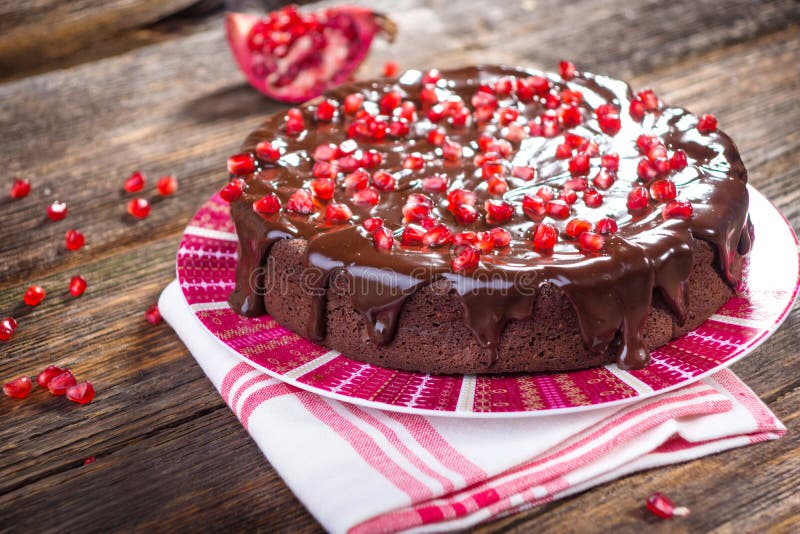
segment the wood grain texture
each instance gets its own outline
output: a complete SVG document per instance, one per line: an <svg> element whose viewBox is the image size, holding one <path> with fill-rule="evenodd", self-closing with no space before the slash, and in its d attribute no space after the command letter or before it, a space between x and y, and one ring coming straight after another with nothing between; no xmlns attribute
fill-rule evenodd
<svg viewBox="0 0 800 534"><path fill-rule="evenodd" d="M70 366L79 377L92 381L99 392L94 402L82 408L37 390L26 402L0 397L0 530L140 530L255 529L314 532L321 530L264 459L169 327L146 324L141 314L174 275L174 256L182 228L197 208L225 179L224 160L265 114L282 108L248 89L228 54L218 13L197 22L197 29L98 60L0 84L0 155L5 183L15 174L29 177L35 186L29 198L19 201L0 200L0 217L7 231L0 245L0 315L14 314L21 322L13 341L0 345L0 380L35 373L49 363ZM753 184L774 201L796 228L800 228L800 134L798 130L800 19L797 2L664 2L582 1L566 4L553 0L492 5L476 1L389 0L374 5L393 12L402 30L395 45L377 44L362 72L376 74L385 58L400 58L403 67L452 66L477 62L505 62L551 69L561 57L574 58L583 69L630 78L635 86L652 86L666 100L699 112L713 112L738 144ZM800 357L800 313L795 309L781 329L753 354L733 367L790 428L784 439L628 477L574 497L482 526L481 531L765 531L787 532L800 529L800 437ZM156 201L149 219L134 222L126 215L122 179L139 167L150 177L145 196L155 198L153 183L159 174L176 173L181 184L176 196ZM642 498L656 490L668 492L696 512L687 519L661 524L643 511ZM20 305L22 291L34 281L48 290L46 302L32 310ZM86 232L88 246L77 253L64 250L63 233L72 226ZM44 208L54 198L66 199L71 209L66 221L46 222ZM67 295L67 281L77 272L89 280L88 292L78 300ZM99 458L92 466L80 465L88 455Z"/></svg>

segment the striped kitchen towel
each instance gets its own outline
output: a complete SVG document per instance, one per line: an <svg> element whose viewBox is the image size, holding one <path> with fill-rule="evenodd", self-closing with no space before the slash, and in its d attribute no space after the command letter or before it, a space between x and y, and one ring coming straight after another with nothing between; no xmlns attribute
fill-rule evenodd
<svg viewBox="0 0 800 534"><path fill-rule="evenodd" d="M729 449L780 437L786 430L765 405L731 371L723 370L693 385L621 407L604 408L574 414L491 420L429 417L376 410L321 397L283 383L235 359L231 350L207 332L188 306L176 281L165 289L158 303L163 317L172 326L273 467L311 513L328 531L357 533L411 531L446 531L460 529L548 502L643 469L685 461Z"/></svg>

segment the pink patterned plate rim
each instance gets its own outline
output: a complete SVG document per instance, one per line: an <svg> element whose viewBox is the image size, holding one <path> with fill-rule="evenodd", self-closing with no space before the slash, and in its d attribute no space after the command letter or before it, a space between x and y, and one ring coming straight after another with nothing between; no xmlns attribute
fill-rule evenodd
<svg viewBox="0 0 800 534"><path fill-rule="evenodd" d="M762 195L750 186L750 213L757 233L753 249L746 260L740 292L698 328L652 352L652 363L643 370L623 371L613 364L592 369L558 373L502 375L432 375L391 370L353 360L307 340L279 325L271 317L247 318L239 316L227 304L228 294L232 291L237 260L237 240L227 204L215 195L202 206L186 229L177 254L177 275L184 297L198 319L232 355L274 377L302 389L350 403L386 410L424 415L481 418L498 418L571 413L636 401L690 384L728 366L751 352L770 336L788 315L800 287L800 267L797 238L785 217Z"/></svg>

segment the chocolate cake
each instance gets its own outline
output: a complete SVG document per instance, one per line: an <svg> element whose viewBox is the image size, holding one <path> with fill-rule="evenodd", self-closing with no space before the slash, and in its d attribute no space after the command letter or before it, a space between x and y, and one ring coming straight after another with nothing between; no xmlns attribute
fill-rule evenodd
<svg viewBox="0 0 800 534"><path fill-rule="evenodd" d="M233 308L247 317L268 314L292 331L353 358L391 368L434 373L496 373L571 370L615 362L624 369L647 366L650 350L696 327L732 296L752 238L745 167L731 138L716 129L716 119L666 105L649 89L635 94L624 81L577 71L563 62L560 75L500 66L473 67L449 71L408 71L396 79L382 79L345 85L307 104L273 116L247 138L240 153L228 159L231 180L219 193L229 203L239 239L237 285L229 300Z"/></svg>

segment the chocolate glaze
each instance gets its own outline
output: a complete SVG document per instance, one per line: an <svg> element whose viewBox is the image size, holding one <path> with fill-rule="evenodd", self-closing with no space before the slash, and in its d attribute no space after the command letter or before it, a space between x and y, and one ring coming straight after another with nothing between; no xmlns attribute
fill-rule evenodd
<svg viewBox="0 0 800 534"><path fill-rule="evenodd" d="M303 335L324 343L326 290L332 274L344 272L354 307L364 316L371 339L380 345L391 341L404 300L418 288L441 276L449 279L462 300L465 322L492 359L506 322L530 316L540 286L550 283L562 289L574 307L585 344L595 351L614 351L621 368L643 368L650 357L640 333L650 308L655 287L681 323L686 319L685 283L692 265L695 238L706 240L716 247L720 271L731 286L738 283L732 270L735 254L748 252L753 232L747 216L746 170L731 139L721 132L704 135L696 130L697 118L682 108L666 107L647 115L642 123L634 122L626 112L633 93L625 82L582 72L567 83L556 75L499 66L484 66L443 72L438 87L469 102L478 85L500 76L545 75L558 90L567 87L583 92L582 124L571 131L597 142L601 154L616 152L621 156L617 180L609 190L603 191L604 203L598 208L589 208L580 200L572 206L570 217L584 217L593 223L606 216L616 219L620 231L606 237L604 249L598 254L585 254L570 240L561 238L551 254L534 251L529 233L536 224L523 214L520 205L523 195L546 183L556 188L570 177L566 160L555 160L555 148L564 138L529 137L514 147L513 164L534 166L537 178L529 182L509 177L509 190L503 197L517 206L514 217L502 225L512 233L511 246L482 255L478 269L466 275L451 273L449 248L403 247L396 241L391 253L376 250L360 221L378 215L392 231L402 229L402 208L409 193L423 192L419 180L434 173L448 174L451 188L461 187L475 191L481 212L484 200L492 198L472 161L481 131L496 132L498 125L457 129L444 125L449 137L465 146L462 162L445 162L425 137L431 125L423 116L405 139L375 142L359 140L359 149L375 149L385 154L381 168L398 176L398 190L381 193L380 203L370 208L354 204L343 187L337 187L333 200L353 208L352 224L328 225L323 218L324 203L309 217L284 211L265 218L254 213L250 205L268 192L277 193L285 207L290 194L310 181L313 149L321 144L343 142L350 118L339 117L329 124L313 124L313 101L303 107L308 130L294 138L283 133L284 114L273 115L246 139L242 149L252 151L260 140L277 140L285 145L285 153L277 165L261 163L258 171L247 177L244 195L231 206L240 242L237 286L229 301L240 314L254 316L265 313L261 293L262 270L271 245L278 239L297 238L307 240L307 286L315 301ZM655 133L670 151L684 149L690 165L670 176L677 186L679 199L692 202L694 213L689 219L664 219L660 205L652 201L645 212L632 216L625 207L628 190L637 183L636 165L641 156L634 143L639 133ZM419 105L420 72L410 70L398 80L367 81L339 88L327 96L341 102L346 94L361 92L373 103L387 90L399 89ZM622 130L612 138L600 131L592 109L609 101L621 107ZM435 203L434 213L454 231L490 229L483 217L468 227L459 226L447 209L446 194L427 193ZM510 98L501 105L513 104L530 120L545 111L541 103L519 103ZM402 159L410 152L419 152L427 160L424 170L402 170ZM592 158L591 178L599 167L599 158ZM566 221L546 220L563 230Z"/></svg>

